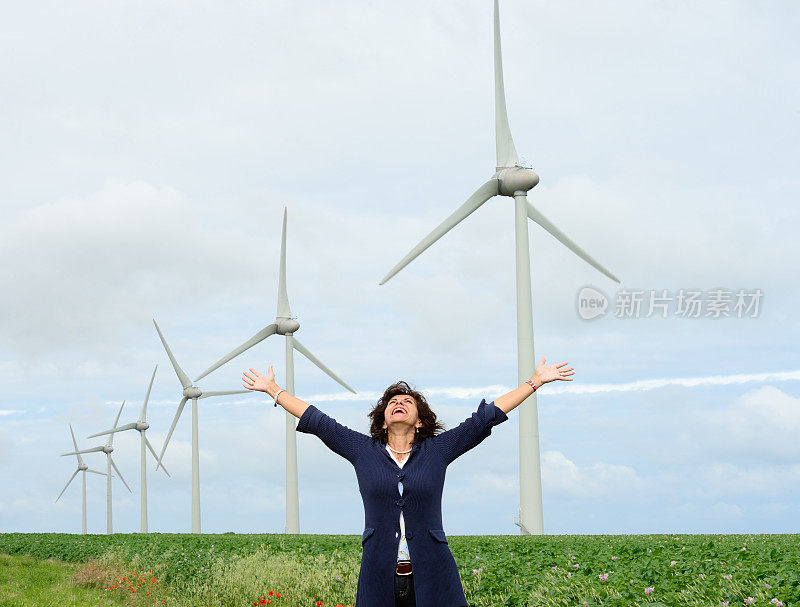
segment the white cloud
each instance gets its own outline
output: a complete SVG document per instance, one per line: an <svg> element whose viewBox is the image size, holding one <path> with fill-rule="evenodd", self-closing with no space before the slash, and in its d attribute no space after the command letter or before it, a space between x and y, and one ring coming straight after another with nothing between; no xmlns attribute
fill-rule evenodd
<svg viewBox="0 0 800 607"><path fill-rule="evenodd" d="M634 493L643 489L646 485L633 467L599 462L592 463L581 467L558 451L545 451L542 456L542 478L543 490L547 490L551 497L587 499Z"/></svg>

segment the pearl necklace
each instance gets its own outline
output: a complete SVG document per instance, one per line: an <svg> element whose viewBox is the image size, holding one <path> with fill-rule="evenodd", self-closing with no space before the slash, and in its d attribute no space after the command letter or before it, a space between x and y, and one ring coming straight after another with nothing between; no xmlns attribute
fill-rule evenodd
<svg viewBox="0 0 800 607"><path fill-rule="evenodd" d="M389 446L390 449L396 453L401 453L399 454L405 453L409 453L413 448L413 445L412 448L406 451L398 451L394 449ZM387 445L388 447L388 442Z"/></svg>

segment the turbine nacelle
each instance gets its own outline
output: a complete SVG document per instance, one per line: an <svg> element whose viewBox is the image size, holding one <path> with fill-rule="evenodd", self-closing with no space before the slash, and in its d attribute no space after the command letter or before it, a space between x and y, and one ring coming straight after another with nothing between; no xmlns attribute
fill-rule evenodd
<svg viewBox="0 0 800 607"><path fill-rule="evenodd" d="M150 427L149 423L145 422L136 422L136 424L135 429L139 431L143 431L149 428Z"/></svg>
<svg viewBox="0 0 800 607"><path fill-rule="evenodd" d="M78 466L78 470L83 471L88 470L88 465L87 465L84 463L80 463Z"/></svg>
<svg viewBox="0 0 800 607"><path fill-rule="evenodd" d="M194 399L198 398L202 395L202 391L198 388L194 386L189 386L183 390L183 396L188 399Z"/></svg>
<svg viewBox="0 0 800 607"><path fill-rule="evenodd" d="M539 183L539 177L536 173L529 169L517 166L513 167L499 169L494 176L499 181L499 194L512 197L518 192L526 192L530 190Z"/></svg>
<svg viewBox="0 0 800 607"><path fill-rule="evenodd" d="M277 328L276 333L280 335L292 334L299 330L300 325L298 321L294 319L285 317L277 317L275 321Z"/></svg>

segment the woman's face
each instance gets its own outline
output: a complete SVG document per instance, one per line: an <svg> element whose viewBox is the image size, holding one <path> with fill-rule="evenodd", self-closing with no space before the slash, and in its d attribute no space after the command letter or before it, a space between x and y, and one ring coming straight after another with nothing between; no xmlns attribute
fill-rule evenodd
<svg viewBox="0 0 800 607"><path fill-rule="evenodd" d="M421 427L423 423L419 419L416 400L410 395L400 394L394 396L390 399L384 412L384 421L383 428L400 426Z"/></svg>

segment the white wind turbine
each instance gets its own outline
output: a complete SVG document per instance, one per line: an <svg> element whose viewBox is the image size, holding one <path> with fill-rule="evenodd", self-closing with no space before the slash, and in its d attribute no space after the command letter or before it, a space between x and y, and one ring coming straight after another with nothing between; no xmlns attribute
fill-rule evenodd
<svg viewBox="0 0 800 607"><path fill-rule="evenodd" d="M69 424L71 435L75 450L74 454L77 456L78 464L77 468L64 488L55 501L57 502L64 493L72 481L79 472L83 472L82 477L82 534L87 534L86 490L86 472L90 472L101 475L107 475L105 473L90 469L84 462L80 454L71 424Z"/></svg>
<svg viewBox="0 0 800 607"><path fill-rule="evenodd" d="M64 456L68 455L95 452L102 452L106 454L107 460L107 534L113 534L112 513L112 484L111 480L112 476L111 470L112 466L117 473L127 489L132 493L132 491L124 479L120 471L117 467L111 455L114 449L112 444L114 435L111 433L105 445L89 449L78 451L76 447L76 452L63 454ZM114 423L112 430L116 429L119 418L124 407L125 401L123 401Z"/></svg>
<svg viewBox="0 0 800 607"><path fill-rule="evenodd" d="M91 435L86 438L91 438L103 435L134 429L140 432L141 456L140 488L141 496L140 500L141 520L141 533L148 533L147 489L146 474L146 448L149 449L153 456L158 458L153 447L145 435L146 431L150 426L146 419L146 412L148 402L157 368L157 364L150 381L140 414L139 419L135 422L113 429ZM162 463L162 468L167 475L170 476L167 470Z"/></svg>
<svg viewBox="0 0 800 607"><path fill-rule="evenodd" d="M294 335L301 325L291 315L286 286L286 237L287 211L285 207L283 219L278 294L277 314L274 322L255 334L252 338L233 350L202 373L196 381L200 379L273 334L284 335L286 339L285 349L286 361L286 389L290 394L295 394L293 350L297 350L330 377L352 393L357 393L313 355ZM297 418L286 410L285 414L286 444L286 522L285 533L299 533L299 508L296 433Z"/></svg>
<svg viewBox="0 0 800 607"><path fill-rule="evenodd" d="M381 280L380 285L385 283L432 244L491 198L498 195L512 197L515 204L515 237L517 317L518 380L521 384L535 372L530 269L530 253L527 220L533 220L583 260L616 282L620 281L542 215L527 199L526 193L540 181L538 175L520 164L508 124L503 80L498 1L494 1L494 56L496 147L496 173L482 185L458 208L416 246ZM543 534L542 501L537 399L534 392L519 408L520 507L519 516L515 522L520 528L520 534Z"/></svg>
<svg viewBox="0 0 800 607"><path fill-rule="evenodd" d="M248 390L204 391L193 385L187 374L180 367L172 353L154 318L154 324L163 345L181 384L183 397L179 404L171 426L167 435L157 462L156 470L163 465L162 460L169 441L188 399L192 399L192 488L191 517L192 533L201 533L199 471L198 400L210 397L217 396L248 393Z"/></svg>

